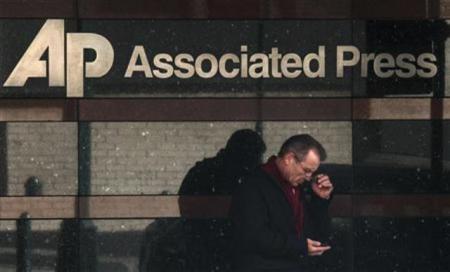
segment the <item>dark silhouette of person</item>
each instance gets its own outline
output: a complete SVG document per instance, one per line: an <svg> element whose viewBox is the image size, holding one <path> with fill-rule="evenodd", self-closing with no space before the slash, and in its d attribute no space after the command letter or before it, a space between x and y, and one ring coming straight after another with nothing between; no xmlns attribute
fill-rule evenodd
<svg viewBox="0 0 450 272"><path fill-rule="evenodd" d="M181 215L181 220L159 219L147 228L141 253L140 266L140 271L231 271L232 256L231 251L231 222L227 219L187 219L187 204L182 196L208 196L231 195L243 177L249 174L261 163L262 155L266 151L266 146L261 136L251 129L242 129L234 132L228 140L225 148L220 149L214 157L204 159L196 163L188 172L184 178L179 190L179 203Z"/></svg>
<svg viewBox="0 0 450 272"><path fill-rule="evenodd" d="M261 157L266 148L261 136L254 131L249 129L243 129L234 132L227 142L226 147L220 150L215 157L205 159L196 163L188 172L183 181L179 190L179 195L228 195L233 193L241 178L257 167L261 162Z"/></svg>

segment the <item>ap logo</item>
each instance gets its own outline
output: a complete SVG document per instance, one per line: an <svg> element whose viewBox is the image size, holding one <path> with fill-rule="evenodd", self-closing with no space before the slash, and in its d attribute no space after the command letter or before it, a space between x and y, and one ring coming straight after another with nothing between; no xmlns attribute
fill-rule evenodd
<svg viewBox="0 0 450 272"><path fill-rule="evenodd" d="M92 33L67 33L65 36L64 25L64 20L52 20L47 20L25 52L3 85L5 87L23 87L26 83L28 79L33 77L40 78L48 77L50 87L64 87L67 81L67 97L83 97L84 93L84 77L89 78L96 78L104 76L112 67L114 59L114 51L112 46L106 38L100 35ZM95 51L97 57L91 62L85 62L84 57L84 49L90 49ZM41 60L42 56L48 49L48 60Z"/></svg>

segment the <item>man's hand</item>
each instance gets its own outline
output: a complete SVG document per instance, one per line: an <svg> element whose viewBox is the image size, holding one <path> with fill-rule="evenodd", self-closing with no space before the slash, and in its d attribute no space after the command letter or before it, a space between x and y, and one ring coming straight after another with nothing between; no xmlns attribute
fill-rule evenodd
<svg viewBox="0 0 450 272"><path fill-rule="evenodd" d="M316 176L317 181L312 183L312 189L316 195L324 199L329 199L334 188L332 182L331 184L330 178L326 175L324 174L320 174Z"/></svg>
<svg viewBox="0 0 450 272"><path fill-rule="evenodd" d="M318 256L322 255L325 251L329 250L332 248L329 246L325 246L321 245L321 242L316 241L309 239L307 239L307 243L308 253L309 256Z"/></svg>

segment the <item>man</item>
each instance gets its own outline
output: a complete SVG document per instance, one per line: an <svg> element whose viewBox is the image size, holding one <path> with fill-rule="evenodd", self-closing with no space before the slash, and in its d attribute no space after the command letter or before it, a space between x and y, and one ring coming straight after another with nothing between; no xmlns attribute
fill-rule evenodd
<svg viewBox="0 0 450 272"><path fill-rule="evenodd" d="M293 136L284 142L277 156L272 156L267 163L243 181L233 196L231 211L235 246L235 271L300 271L302 256L320 256L332 247L323 244L328 226L328 206L333 188L330 178L324 174L315 174L320 164L326 157L326 153L321 144L308 134ZM310 187L311 197L306 195L304 190Z"/></svg>

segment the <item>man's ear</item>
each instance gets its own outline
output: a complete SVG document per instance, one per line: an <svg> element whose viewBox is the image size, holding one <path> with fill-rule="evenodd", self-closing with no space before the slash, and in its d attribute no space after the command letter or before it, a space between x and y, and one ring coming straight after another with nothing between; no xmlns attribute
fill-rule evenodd
<svg viewBox="0 0 450 272"><path fill-rule="evenodd" d="M295 162L296 158L295 159L295 154L291 152L290 152L286 154L285 153L284 160L285 164L291 164L291 163Z"/></svg>

